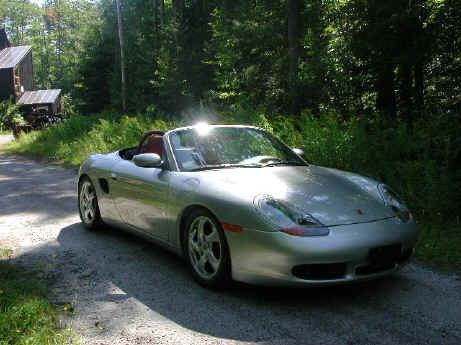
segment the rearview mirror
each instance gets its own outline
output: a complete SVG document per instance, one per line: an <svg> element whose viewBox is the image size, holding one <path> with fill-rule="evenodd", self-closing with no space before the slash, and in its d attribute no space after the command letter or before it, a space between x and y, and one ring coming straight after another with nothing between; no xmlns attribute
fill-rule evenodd
<svg viewBox="0 0 461 345"><path fill-rule="evenodd" d="M148 168L153 168L160 167L163 163L159 155L154 153L144 153L142 154L138 154L133 157L133 161L136 166Z"/></svg>
<svg viewBox="0 0 461 345"><path fill-rule="evenodd" d="M304 155L304 151L302 149L296 148L292 148L292 151L299 156L303 156Z"/></svg>

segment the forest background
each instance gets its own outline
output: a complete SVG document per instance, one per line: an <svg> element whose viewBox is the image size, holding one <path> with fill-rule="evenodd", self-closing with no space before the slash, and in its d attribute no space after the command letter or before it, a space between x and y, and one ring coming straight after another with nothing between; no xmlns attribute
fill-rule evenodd
<svg viewBox="0 0 461 345"><path fill-rule="evenodd" d="M119 0L123 41L125 88L121 83L121 50L116 2L112 0L46 0L39 5L28 0L1 0L0 5L0 25L5 26L12 45L32 45L36 88L62 88L70 120L41 132L22 136L12 148L18 151L35 153L77 164L90 152L112 150L135 142L143 130L154 125L166 128L203 119L213 122L253 123L273 131L290 145L303 148L308 161L372 176L393 186L408 202L422 228L423 240L417 252L427 261L461 267L461 170L461 2L454 0L160 0Z"/></svg>

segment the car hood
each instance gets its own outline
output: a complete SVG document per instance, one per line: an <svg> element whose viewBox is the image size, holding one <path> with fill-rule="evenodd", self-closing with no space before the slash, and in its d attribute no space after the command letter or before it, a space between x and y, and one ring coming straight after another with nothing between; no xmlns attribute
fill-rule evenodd
<svg viewBox="0 0 461 345"><path fill-rule="evenodd" d="M359 175L333 169L311 165L309 166L285 166L258 168L232 168L206 171L200 173L203 178L203 185L209 185L211 179L216 188L248 200L252 202L257 195L269 195L276 199L287 202L308 213L327 226L340 225L368 222L395 216L391 210L384 205L377 188L378 182Z"/></svg>

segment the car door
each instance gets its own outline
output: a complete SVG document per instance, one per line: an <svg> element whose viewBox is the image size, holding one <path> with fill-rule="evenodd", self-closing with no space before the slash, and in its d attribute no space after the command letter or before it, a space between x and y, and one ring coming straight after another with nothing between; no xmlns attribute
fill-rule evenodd
<svg viewBox="0 0 461 345"><path fill-rule="evenodd" d="M124 223L134 227L138 230L165 241L168 241L168 216L167 218L170 171L159 168L148 168L136 166L132 161L125 160L119 162L112 169L111 176L112 194L117 208Z"/></svg>

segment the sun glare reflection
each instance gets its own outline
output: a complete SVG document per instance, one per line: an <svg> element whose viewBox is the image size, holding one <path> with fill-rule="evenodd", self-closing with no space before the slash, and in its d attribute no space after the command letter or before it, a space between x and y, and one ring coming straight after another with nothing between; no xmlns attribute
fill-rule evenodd
<svg viewBox="0 0 461 345"><path fill-rule="evenodd" d="M212 129L211 125L210 127L206 122L199 122L195 127L196 130L200 136L203 136L208 134Z"/></svg>

